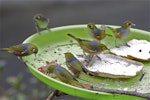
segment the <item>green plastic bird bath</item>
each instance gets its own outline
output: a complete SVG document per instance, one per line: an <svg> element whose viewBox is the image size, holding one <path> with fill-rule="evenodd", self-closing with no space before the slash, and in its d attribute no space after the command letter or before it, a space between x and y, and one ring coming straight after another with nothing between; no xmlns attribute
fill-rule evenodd
<svg viewBox="0 0 150 100"><path fill-rule="evenodd" d="M84 38L87 39L91 39L87 31L86 25L71 25L69 26L65 26L42 31L31 36L26 39L23 43L32 43L38 46L39 50L39 51L36 57L33 55L22 58L26 61L26 64L33 75L43 82L44 83L54 88L70 95L77 96L83 98L97 100L146 100L146 99L134 96L127 95L113 94L84 89L69 85L62 82L56 79L54 79L38 71L37 69L42 66L46 64L45 62L48 61L57 60L62 66L66 65L64 63L65 59L64 57L64 53L68 51L72 52L76 54L82 54L82 50L78 50L81 48L79 48L74 40L67 36L68 33L71 33L78 37ZM138 75L135 77L127 79L113 79L98 77L94 77L86 75L81 76L81 79L79 79L79 82L87 83L91 83L97 86L105 88L117 89L126 90L130 90L135 91L133 90L138 90L143 93L150 93L150 62L143 62L144 64L144 69L143 69L146 73L142 81L138 81L141 75ZM131 30L131 34L129 36L126 40L129 40L133 38L140 39L144 39L150 41L150 32L132 28ZM102 42L106 44L109 48L111 48L115 46L114 42L114 38L110 37L106 37ZM107 28L106 32L112 34L112 32L108 29ZM122 43L124 41L118 41L118 43ZM119 27L117 26L116 26L108 25L114 27Z"/></svg>

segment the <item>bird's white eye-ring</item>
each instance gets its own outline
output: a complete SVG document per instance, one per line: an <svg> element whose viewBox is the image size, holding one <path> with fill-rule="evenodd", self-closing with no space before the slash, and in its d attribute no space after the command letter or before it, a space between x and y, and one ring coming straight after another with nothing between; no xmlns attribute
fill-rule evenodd
<svg viewBox="0 0 150 100"><path fill-rule="evenodd" d="M41 16L37 16L36 19L41 19Z"/></svg>
<svg viewBox="0 0 150 100"><path fill-rule="evenodd" d="M127 23L127 26L131 26L131 23Z"/></svg>
<svg viewBox="0 0 150 100"><path fill-rule="evenodd" d="M93 29L95 27L92 25L88 25L90 29Z"/></svg>
<svg viewBox="0 0 150 100"><path fill-rule="evenodd" d="M36 51L36 49L32 49L32 52L35 53Z"/></svg>

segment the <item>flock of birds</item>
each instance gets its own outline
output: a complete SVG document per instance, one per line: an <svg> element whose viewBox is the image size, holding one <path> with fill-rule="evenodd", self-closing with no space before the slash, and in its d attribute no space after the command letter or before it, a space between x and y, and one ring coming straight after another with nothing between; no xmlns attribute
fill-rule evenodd
<svg viewBox="0 0 150 100"><path fill-rule="evenodd" d="M91 54L93 58L96 54L106 50L109 50L106 45L102 44L100 41L104 39L107 36L113 37L109 34L108 34L105 32L106 28L110 29L114 34L115 38L122 39L126 38L130 33L130 29L132 26L136 26L130 21L124 21L121 27L120 28L106 27L105 25L101 25L101 28L97 28L95 24L93 23L88 23L87 26L87 30L88 30L90 35L93 39L93 41L83 39L76 37L73 35L69 33L68 36L76 40L83 51L85 53ZM76 79L80 74L82 72L93 76L97 76L93 73L86 69L84 65L70 52L66 52L65 54L66 64L68 68L73 74L73 76L70 72L60 65L56 63L48 62L46 63L48 64L37 69L39 70L39 71L46 74L49 73L55 74L54 77L56 77L63 82L74 85L75 86L87 88L85 87L89 87L89 85L83 84L78 84L77 80ZM12 46L7 48L1 48L0 50L8 51L8 52L13 54L17 56L21 59L24 56L28 56L32 54L35 54L35 56L38 52L38 47L35 45L31 43L24 43L26 44L21 44ZM37 31L38 33L39 31L39 29L48 29L49 19L50 18L46 18L44 15L40 14L36 14L33 19L35 23L35 27ZM91 60L92 62L92 57ZM100 57L99 59L101 59ZM115 40L116 42L116 39Z"/></svg>

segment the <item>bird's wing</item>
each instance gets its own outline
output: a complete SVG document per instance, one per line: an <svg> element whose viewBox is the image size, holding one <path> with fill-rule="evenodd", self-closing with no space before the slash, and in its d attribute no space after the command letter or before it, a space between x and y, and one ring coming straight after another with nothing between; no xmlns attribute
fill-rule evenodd
<svg viewBox="0 0 150 100"><path fill-rule="evenodd" d="M80 62L79 62L76 60L75 60L71 62L68 62L69 67L73 67L75 69L79 71L82 71L82 68Z"/></svg>
<svg viewBox="0 0 150 100"><path fill-rule="evenodd" d="M69 80L73 79L73 77L71 73L68 73L70 72L63 68L60 68L60 70L56 70L55 72L57 76L68 79Z"/></svg>
<svg viewBox="0 0 150 100"><path fill-rule="evenodd" d="M23 52L24 50L22 46L18 45L10 47L10 51L11 50L18 52Z"/></svg>

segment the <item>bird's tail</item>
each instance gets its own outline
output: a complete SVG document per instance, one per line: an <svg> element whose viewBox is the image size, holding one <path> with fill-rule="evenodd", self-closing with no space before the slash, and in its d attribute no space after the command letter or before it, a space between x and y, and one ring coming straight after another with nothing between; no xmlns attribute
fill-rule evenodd
<svg viewBox="0 0 150 100"><path fill-rule="evenodd" d="M81 39L76 37L73 35L69 33L67 35L71 37L77 41L80 42L78 41L83 41Z"/></svg>
<svg viewBox="0 0 150 100"><path fill-rule="evenodd" d="M1 51L9 51L9 48L0 48Z"/></svg>
<svg viewBox="0 0 150 100"><path fill-rule="evenodd" d="M109 29L114 33L115 33L115 29L111 27L108 26L107 28Z"/></svg>
<svg viewBox="0 0 150 100"><path fill-rule="evenodd" d="M97 73L93 72L92 72L86 68L84 67L86 66L82 66L82 68L83 72L91 76L97 76Z"/></svg>
<svg viewBox="0 0 150 100"><path fill-rule="evenodd" d="M110 34L106 34L106 36L112 37L114 36Z"/></svg>

